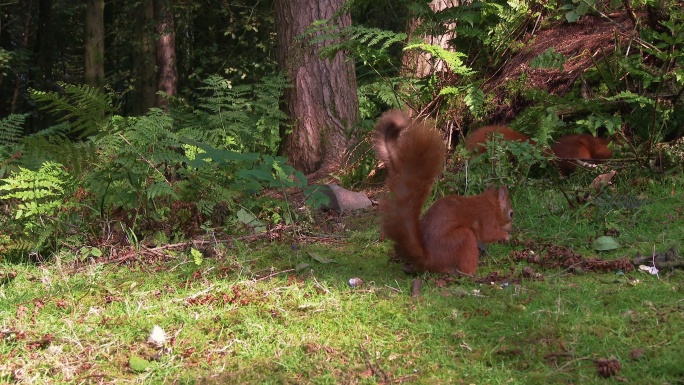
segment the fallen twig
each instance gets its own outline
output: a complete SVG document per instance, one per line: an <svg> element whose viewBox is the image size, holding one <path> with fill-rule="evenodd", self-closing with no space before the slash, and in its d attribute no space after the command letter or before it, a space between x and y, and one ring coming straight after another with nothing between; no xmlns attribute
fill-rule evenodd
<svg viewBox="0 0 684 385"><path fill-rule="evenodd" d="M359 349L361 352L368 367L374 375L377 375L381 377L383 382L388 383L389 379L386 373L382 370L378 368L378 369L375 368L368 357L369 356L367 352L363 347L364 346L359 345Z"/></svg>
<svg viewBox="0 0 684 385"><path fill-rule="evenodd" d="M415 278L412 283L411 290L411 296L412 298L416 298L420 296L421 285L421 281L420 278Z"/></svg>
<svg viewBox="0 0 684 385"><path fill-rule="evenodd" d="M297 270L294 268L290 269L288 269L281 271L272 273L266 276L257 278L255 280L256 282L269 279L277 275L292 272Z"/></svg>

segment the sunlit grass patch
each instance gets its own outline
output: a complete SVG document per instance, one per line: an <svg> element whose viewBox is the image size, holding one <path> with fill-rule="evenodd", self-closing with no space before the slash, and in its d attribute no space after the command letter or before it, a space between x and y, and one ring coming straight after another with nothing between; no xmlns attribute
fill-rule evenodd
<svg viewBox="0 0 684 385"><path fill-rule="evenodd" d="M682 270L662 270L657 277L638 270L595 271L575 268L550 268L513 259L510 253L545 244L561 246L581 256L612 260L667 247L684 237L676 223L681 215L682 195L677 184L673 189L646 188L638 208L605 209L593 204L569 210L556 192L519 191L514 197L516 208L516 243L490 246L475 279L422 274L420 296L410 297L412 280L391 257L391 244L378 240L377 215L371 211L353 217L354 229L338 226L333 234L320 233L274 241L245 241L217 247L215 253L201 247L202 259L182 250L166 258L130 260L114 263L70 260L66 254L42 264L2 263L0 293L0 379L5 382L56 383L386 383L500 383L523 384L574 383L676 383L684 377L682 331L684 327L683 278ZM592 250L591 241L614 225L620 227L612 234L622 247L605 252ZM155 324L163 329L166 339L161 347L147 341ZM609 371L616 361L621 366L607 379L600 376L600 366ZM142 368L134 368L130 360L144 359ZM362 282L352 288L350 278L360 278Z"/></svg>

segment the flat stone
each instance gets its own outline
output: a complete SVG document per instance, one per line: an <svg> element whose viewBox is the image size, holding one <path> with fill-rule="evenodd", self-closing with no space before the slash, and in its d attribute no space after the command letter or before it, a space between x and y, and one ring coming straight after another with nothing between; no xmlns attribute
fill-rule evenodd
<svg viewBox="0 0 684 385"><path fill-rule="evenodd" d="M323 204L318 208L323 209L331 209L339 212L363 209L372 206L372 203L368 197L364 194L359 192L351 191L334 184L326 184L317 189L329 198L328 204Z"/></svg>

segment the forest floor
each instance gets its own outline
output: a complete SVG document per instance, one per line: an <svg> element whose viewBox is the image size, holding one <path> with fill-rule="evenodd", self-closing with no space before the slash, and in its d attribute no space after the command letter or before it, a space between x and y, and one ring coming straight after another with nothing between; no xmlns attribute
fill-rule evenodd
<svg viewBox="0 0 684 385"><path fill-rule="evenodd" d="M82 260L72 255L59 255L41 264L0 261L0 382L37 384L136 383L223 384L227 383L466 384L515 384L598 383L667 384L684 383L684 273L680 267L664 268L653 276L629 262L639 254L681 257L675 249L684 237L684 179L671 176L660 179L627 177L573 209L559 189L534 182L511 192L516 213L512 243L490 245L475 277L454 277L431 274L408 276L391 257L391 243L379 240L378 215L375 209L340 216L333 213L320 213L315 220L268 233L221 240L208 237L196 240L195 250L164 245L119 250L115 257ZM605 252L594 251L592 241L609 234L621 247ZM588 181L581 174L562 182L566 193L580 190ZM419 295L411 296L411 288L417 277L422 283Z"/></svg>

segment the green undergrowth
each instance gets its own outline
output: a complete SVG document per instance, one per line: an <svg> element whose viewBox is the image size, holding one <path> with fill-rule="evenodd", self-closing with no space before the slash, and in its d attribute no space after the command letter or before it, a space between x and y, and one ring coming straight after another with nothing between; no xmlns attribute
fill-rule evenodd
<svg viewBox="0 0 684 385"><path fill-rule="evenodd" d="M475 278L453 278L427 274L419 276L422 283L419 297L411 298L412 276L405 275L398 264L389 260L391 244L378 240L378 219L375 210L344 217L332 233L289 235L279 241L245 241L204 251L201 259L189 251L155 258L136 255L110 263L92 261L77 263L67 254L42 264L0 264L0 383L57 384L61 383L298 384L341 384L411 383L424 384L606 384L611 383L666 384L683 383L684 277L681 270L662 270L657 277L638 270L598 272L587 270L548 269L512 259L513 253L547 243L564 247L584 256L612 260L670 248L683 238L684 189L678 180L617 181L614 190L607 190L572 209L560 189L529 185L514 190L513 201L516 209L514 242L508 245L490 245ZM591 240L609 232L622 247L600 254L592 250ZM162 348L146 342L154 325L160 326L168 336ZM570 192L586 183L579 175L561 183ZM598 368L612 365L614 371L605 379ZM363 284L350 288L349 278L361 278ZM508 279L485 281L496 273ZM537 272L533 277L523 274L525 268Z"/></svg>

